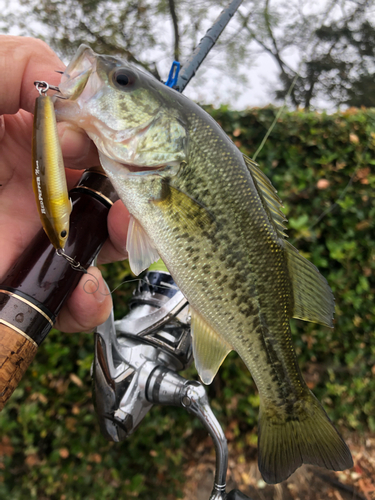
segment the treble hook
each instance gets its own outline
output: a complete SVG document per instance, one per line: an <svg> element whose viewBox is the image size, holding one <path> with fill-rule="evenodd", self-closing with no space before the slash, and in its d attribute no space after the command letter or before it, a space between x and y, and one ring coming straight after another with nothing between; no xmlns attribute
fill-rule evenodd
<svg viewBox="0 0 375 500"><path fill-rule="evenodd" d="M44 95L49 91L47 90L52 90L61 93L59 87L54 86L49 84L45 81L34 81L34 84L40 95ZM63 99L67 99L67 97L56 95L57 98Z"/></svg>
<svg viewBox="0 0 375 500"><path fill-rule="evenodd" d="M78 262L74 259L65 253L65 251L61 249L56 249L56 254L64 258L70 265L73 269L80 271L86 274L89 274L85 268Z"/></svg>

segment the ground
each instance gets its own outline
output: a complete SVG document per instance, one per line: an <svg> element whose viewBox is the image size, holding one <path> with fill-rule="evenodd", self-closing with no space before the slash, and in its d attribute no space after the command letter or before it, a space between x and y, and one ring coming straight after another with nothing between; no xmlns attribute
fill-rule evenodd
<svg viewBox="0 0 375 500"><path fill-rule="evenodd" d="M229 469L227 481L228 486L227 491L237 488L254 500L375 500L375 435L358 436L357 434L346 436L346 441L352 451L354 466L351 470L340 472L332 472L318 467L304 466L298 469L287 481L275 486L266 485L262 479L257 466L256 447L247 452L245 461L242 453L237 453L234 444L236 438L228 440L229 454ZM208 500L212 489L215 463L212 441L208 438L191 443L191 451L187 453L187 464L185 468L186 481L183 500Z"/></svg>

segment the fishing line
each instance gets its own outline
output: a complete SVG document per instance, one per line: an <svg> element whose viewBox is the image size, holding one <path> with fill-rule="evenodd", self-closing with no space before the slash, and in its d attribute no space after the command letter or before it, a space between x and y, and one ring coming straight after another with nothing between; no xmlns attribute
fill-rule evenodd
<svg viewBox="0 0 375 500"><path fill-rule="evenodd" d="M155 286L159 288L170 289L178 291L180 289L176 286L165 282L161 282L156 285L152 285L147 278L136 278L129 280L125 280L118 285L113 289L109 291L104 293L99 290L100 286L99 280L96 276L89 272L78 262L74 259L66 254L65 251L61 249L57 249L56 253L67 261L74 270L81 272L92 277L94 279L89 279L84 283L83 287L84 291L88 294L94 294L98 291L101 295L106 296L110 295L113 293L124 284L134 282L142 282L150 286ZM95 290L89 291L85 288L89 283L93 283L96 287Z"/></svg>
<svg viewBox="0 0 375 500"><path fill-rule="evenodd" d="M125 280L115 287L115 288L108 292L104 293L99 290L100 285L98 278L91 274L86 271L86 273L93 277L97 286L96 290L91 291L87 291L86 286L89 282L95 282L90 279L86 281L83 287L84 291L88 294L93 294L97 292L105 296L110 295L118 289L123 285L128 283L137 282L142 282L150 286L154 286L158 288L171 289L179 291L179 287L163 282L161 282L155 285L151 284L147 278L136 278L128 280Z"/></svg>
<svg viewBox="0 0 375 500"><path fill-rule="evenodd" d="M100 285L98 278L91 273L86 270L80 263L73 258L66 254L63 249L56 249L56 254L64 258L70 265L72 269L90 276L94 279L88 279L83 286L84 291L89 294L93 294L98 291L103 295L110 295L115 289L111 292L105 294L99 291ZM85 288L88 283L95 283L96 288L93 292L88 292Z"/></svg>
<svg viewBox="0 0 375 500"><path fill-rule="evenodd" d="M302 65L306 62L307 58L307 53L304 58L300 62L297 69L296 73L285 97L283 103L281 107L278 111L271 125L267 131L260 145L251 159L255 162L258 155L262 150L264 146L286 106L287 101L291 94L293 90L300 75L302 69ZM321 18L327 18L329 13L332 9L335 3L333 1L326 11L322 14ZM316 30L312 30L307 45L309 44Z"/></svg>
<svg viewBox="0 0 375 500"><path fill-rule="evenodd" d="M129 280L125 280L118 285L113 289L105 293L99 290L100 286L99 280L96 276L89 272L77 261L73 258L66 254L63 249L56 249L56 254L64 258L70 265L72 269L87 275L94 279L87 279L83 286L83 290L88 294L94 294L98 291L101 295L106 296L110 295L113 293L123 285L127 283L138 282L142 282L150 286L154 286L158 288L170 289L174 290L179 291L179 288L175 285L170 284L165 282L161 282L155 285L151 284L147 278L136 278ZM95 289L89 292L86 287L90 283L94 283Z"/></svg>
<svg viewBox="0 0 375 500"><path fill-rule="evenodd" d="M293 90L299 76L300 76L299 72L298 71L294 78L285 97L284 102L282 106L278 111L275 117L273 122L267 131L260 145L255 153L252 158L253 162L254 160L255 162L256 158L263 148L269 136L272 132L277 122L280 117L286 106L287 99L289 98Z"/></svg>

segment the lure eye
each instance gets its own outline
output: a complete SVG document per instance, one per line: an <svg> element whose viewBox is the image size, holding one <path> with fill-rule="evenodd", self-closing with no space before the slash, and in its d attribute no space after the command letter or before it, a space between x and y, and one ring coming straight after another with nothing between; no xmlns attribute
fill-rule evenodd
<svg viewBox="0 0 375 500"><path fill-rule="evenodd" d="M66 230L62 230L60 234L61 238L65 238L67 236L67 232Z"/></svg>
<svg viewBox="0 0 375 500"><path fill-rule="evenodd" d="M120 69L116 71L115 71L112 77L113 82L116 87L122 90L131 90L133 87L136 80L136 76L130 71L126 69Z"/></svg>

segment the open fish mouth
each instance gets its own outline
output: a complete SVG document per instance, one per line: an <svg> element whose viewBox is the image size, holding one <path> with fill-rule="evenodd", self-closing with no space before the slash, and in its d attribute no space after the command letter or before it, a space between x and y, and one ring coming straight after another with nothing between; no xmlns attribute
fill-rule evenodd
<svg viewBox="0 0 375 500"><path fill-rule="evenodd" d="M62 76L59 86L59 90L64 97L74 100L81 95L88 81L90 76L95 69L97 58L93 50L89 47L85 45L81 45L74 57L65 70Z"/></svg>

